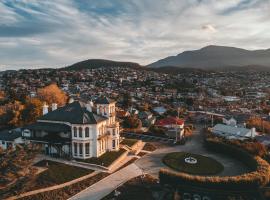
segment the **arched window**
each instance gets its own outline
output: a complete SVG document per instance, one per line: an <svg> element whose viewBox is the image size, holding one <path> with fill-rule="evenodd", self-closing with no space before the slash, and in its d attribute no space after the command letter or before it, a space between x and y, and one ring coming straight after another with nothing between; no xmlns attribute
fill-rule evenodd
<svg viewBox="0 0 270 200"><path fill-rule="evenodd" d="M77 137L77 128L75 127L73 128L74 132L74 137Z"/></svg>
<svg viewBox="0 0 270 200"><path fill-rule="evenodd" d="M82 138L82 128L80 126L79 131L79 137Z"/></svg>
<svg viewBox="0 0 270 200"><path fill-rule="evenodd" d="M85 129L85 137L89 137L89 128L87 126Z"/></svg>

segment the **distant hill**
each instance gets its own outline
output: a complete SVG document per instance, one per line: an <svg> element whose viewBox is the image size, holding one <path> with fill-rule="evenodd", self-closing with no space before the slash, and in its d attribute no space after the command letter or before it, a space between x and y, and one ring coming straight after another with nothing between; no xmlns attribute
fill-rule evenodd
<svg viewBox="0 0 270 200"><path fill-rule="evenodd" d="M194 68L184 68L172 66L163 66L165 67L151 68L147 68L148 70L153 71L160 73L175 74L182 73L186 73L197 72L202 73L210 70L206 70Z"/></svg>
<svg viewBox="0 0 270 200"><path fill-rule="evenodd" d="M90 59L83 61L79 62L67 67L66 67L62 69L69 70L76 70L89 69L105 67L132 67L136 68L141 67L138 63L128 62L122 62L109 60L97 59Z"/></svg>
<svg viewBox="0 0 270 200"><path fill-rule="evenodd" d="M157 61L147 66L153 68L165 67L170 66L184 68L194 68L208 70L229 70L238 68L237 70L247 69L270 70L270 49L264 50L254 50L252 51L234 47L216 46L211 45L198 50L190 51L185 51L175 56L170 56L166 58Z"/></svg>

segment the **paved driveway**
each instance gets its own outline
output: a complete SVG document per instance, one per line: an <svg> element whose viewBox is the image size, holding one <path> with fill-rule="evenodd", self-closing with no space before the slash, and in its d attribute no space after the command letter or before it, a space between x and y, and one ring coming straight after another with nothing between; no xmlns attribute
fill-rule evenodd
<svg viewBox="0 0 270 200"><path fill-rule="evenodd" d="M74 196L69 199L70 200L99 200L110 193L116 188L123 184L127 181L142 174L142 172L140 168L138 168L135 164L131 164L126 167L114 173L98 182L86 189L80 192Z"/></svg>
<svg viewBox="0 0 270 200"><path fill-rule="evenodd" d="M202 127L198 126L194 132L193 138L184 145L170 146L159 149L150 154L146 155L140 159L135 162L136 165L142 169L144 173L148 173L158 178L158 173L161 167L167 167L162 163L162 159L167 153L174 152L182 151L186 152L199 154L214 158L215 159L224 165L224 170L218 175L223 176L230 176L237 175L248 172L248 170L246 166L237 160L229 156L222 154L218 154L207 150L203 146L203 139L202 134L199 133Z"/></svg>

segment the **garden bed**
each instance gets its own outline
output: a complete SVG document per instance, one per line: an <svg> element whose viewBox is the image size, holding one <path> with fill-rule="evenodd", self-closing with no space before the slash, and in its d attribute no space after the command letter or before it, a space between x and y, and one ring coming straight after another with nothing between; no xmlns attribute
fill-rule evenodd
<svg viewBox="0 0 270 200"><path fill-rule="evenodd" d="M104 154L99 157L98 158L94 157L87 159L76 159L76 161L89 163L103 166L107 167L109 166L117 159L123 154L127 151L125 149L121 149L118 151L112 151L104 153Z"/></svg>
<svg viewBox="0 0 270 200"><path fill-rule="evenodd" d="M37 194L26 197L20 198L20 200L38 200L36 199L43 200L55 200L53 199L61 200L65 200L73 196L79 192L85 189L99 181L109 175L108 173L98 173L98 174L79 182L63 188Z"/></svg>
<svg viewBox="0 0 270 200"><path fill-rule="evenodd" d="M93 172L93 170L86 169L65 164L51 161L43 160L33 165L37 167L47 168L47 169L39 174L23 179L20 183L21 184L17 184L16 188L12 188L11 190L4 194L1 194L5 197L7 197L27 192L56 185L71 181L80 177L84 176Z"/></svg>

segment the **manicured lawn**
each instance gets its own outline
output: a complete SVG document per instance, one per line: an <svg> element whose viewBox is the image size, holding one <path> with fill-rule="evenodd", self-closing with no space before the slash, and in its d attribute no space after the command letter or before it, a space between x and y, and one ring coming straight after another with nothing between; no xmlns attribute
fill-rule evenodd
<svg viewBox="0 0 270 200"><path fill-rule="evenodd" d="M130 147L134 145L138 140L136 139L124 139L121 143L122 145L126 145Z"/></svg>
<svg viewBox="0 0 270 200"><path fill-rule="evenodd" d="M34 165L36 166L49 168L47 170L38 175L37 179L35 180L35 184L38 185L43 186L47 186L59 184L70 181L93 172L92 170L82 168L51 161L43 160L39 162Z"/></svg>
<svg viewBox="0 0 270 200"><path fill-rule="evenodd" d="M212 175L217 174L223 171L224 168L222 164L212 158L196 154L194 154L183 152L174 152L166 155L163 159L164 164L173 169L178 171L196 175ZM190 164L185 162L185 158L187 158L188 157L192 157L198 160L196 164Z"/></svg>
<svg viewBox="0 0 270 200"><path fill-rule="evenodd" d="M127 151L125 149L121 149L118 151L112 151L104 153L104 154L97 158L95 157L87 159L76 159L77 161L89 163L94 164L100 165L108 167L111 164L124 153Z"/></svg>

